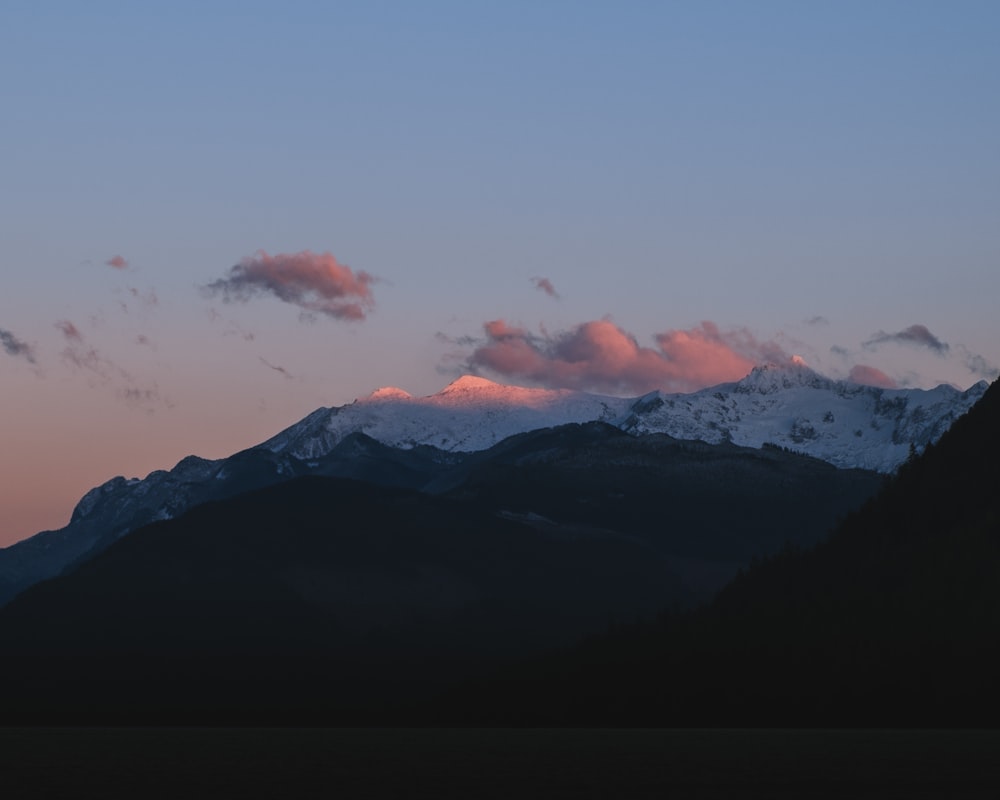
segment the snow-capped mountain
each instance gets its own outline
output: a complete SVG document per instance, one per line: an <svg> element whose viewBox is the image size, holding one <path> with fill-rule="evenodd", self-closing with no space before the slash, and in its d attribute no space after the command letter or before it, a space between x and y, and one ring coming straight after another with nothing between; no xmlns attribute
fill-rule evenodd
<svg viewBox="0 0 1000 800"><path fill-rule="evenodd" d="M769 443L819 458L840 467L857 467L889 473L909 457L911 445L919 452L942 435L956 418L966 412L984 393L988 384L983 380L963 392L944 384L930 390L908 389L884 389L828 379L805 366L793 364L785 366L761 365L739 382L713 387L689 395L652 393L633 403L631 415L618 425L633 434L665 433L680 439L696 439L712 443L726 441L757 448Z"/></svg>
<svg viewBox="0 0 1000 800"><path fill-rule="evenodd" d="M605 421L635 435L663 432L676 438L759 447L769 444L801 452L841 466L890 472L908 457L911 443L918 451L935 440L982 395L988 385L982 381L963 392L944 384L932 390L905 389L889 390L825 378L802 364L758 366L742 380L687 394L652 393L637 399L595 395L577 391L534 389L501 385L479 377L464 376L433 396L416 398L396 388L381 389L346 406L319 410L261 445L267 449L305 460L321 457L351 432L361 432L391 447L406 448L427 444L448 451L480 451L516 433L573 422Z"/></svg>
<svg viewBox="0 0 1000 800"><path fill-rule="evenodd" d="M61 530L44 532L0 551L0 605L23 589L93 556L127 533L149 523L173 517L201 504L308 474L347 477L400 487L423 488L469 453L486 450L511 436L572 423L604 422L636 437L651 434L758 448L770 444L803 453L837 465L890 472L907 458L912 447L922 451L984 394L985 381L963 391L943 385L931 390L887 390L827 379L803 365L759 366L742 380L689 394L651 393L639 398L621 398L574 391L504 386L476 376L463 376L432 396L416 398L397 388L384 388L342 407L321 408L262 444L215 462L189 456L170 471L157 470L144 479L117 477L88 492L77 505L70 524Z"/></svg>
<svg viewBox="0 0 1000 800"><path fill-rule="evenodd" d="M284 453L304 460L323 456L344 437L355 432L363 433L384 444L399 448L429 445L447 451L472 451L483 450L515 434L562 424L601 421L613 423L627 412L632 400L567 390L551 390L501 385L480 377L463 376L432 396L417 398L396 387L383 388L348 405L327 409L320 409L261 445L275 453Z"/></svg>

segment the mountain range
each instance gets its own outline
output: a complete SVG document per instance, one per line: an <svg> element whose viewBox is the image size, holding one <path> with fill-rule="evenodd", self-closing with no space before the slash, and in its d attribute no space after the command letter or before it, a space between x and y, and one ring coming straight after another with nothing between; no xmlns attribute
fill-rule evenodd
<svg viewBox="0 0 1000 800"><path fill-rule="evenodd" d="M322 408L263 443L224 459L208 460L189 455L170 470L155 471L143 479L116 477L87 493L78 503L66 528L41 533L0 551L0 605L36 582L52 577L97 554L126 534L152 522L169 519L199 505L305 475L353 478L383 485L439 493L460 484L475 453L485 453L511 436L567 424L601 422L639 439L657 435L712 444L779 447L817 458L839 467L889 472L934 441L983 394L985 381L962 392L944 384L932 390L889 390L829 379L800 364L758 366L743 380L688 394L651 393L639 398L623 398L572 391L504 386L479 377L463 376L433 396L417 398L390 386L342 407Z"/></svg>
<svg viewBox="0 0 1000 800"><path fill-rule="evenodd" d="M323 409L263 445L216 462L190 458L143 481L113 481L85 498L73 520L95 542L51 578L25 587L0 610L0 681L19 688L3 709L2 722L132 722L590 724L822 724L981 721L974 709L1000 707L987 688L997 660L991 625L996 618L996 386L939 439L913 450L894 475L839 467L781 446L745 447L726 437L715 443L636 431L636 421L688 402L656 395L620 402L627 414L537 428L538 413L550 420L560 405L601 415L608 398L518 389L464 378L440 395L415 401L388 391L339 409ZM891 398L768 368L716 393L772 410L772 419L797 393L825 414L834 399L880 403L882 426L909 418L931 392L894 404ZM447 450L415 440L400 448L343 423L355 414L373 434L433 427L414 418L452 419L447 436L468 443L478 418L480 443L490 435L483 421L531 427L480 450ZM446 394L473 396L450 406Z"/></svg>
<svg viewBox="0 0 1000 800"><path fill-rule="evenodd" d="M414 398L398 388L384 388L347 406L318 410L260 446L304 461L327 454L344 436L360 431L389 446L405 449L427 444L446 451L480 451L513 434L573 422L603 421L634 434L663 433L677 438L760 447L765 443L785 447L838 465L890 472L908 457L911 443L919 450L938 437L986 391L984 380L963 391L943 384L931 390L885 389L825 378L801 363L756 366L743 380L687 394L653 392L637 399L603 396L568 390L551 390L500 385L480 377L464 376L429 398Z"/></svg>

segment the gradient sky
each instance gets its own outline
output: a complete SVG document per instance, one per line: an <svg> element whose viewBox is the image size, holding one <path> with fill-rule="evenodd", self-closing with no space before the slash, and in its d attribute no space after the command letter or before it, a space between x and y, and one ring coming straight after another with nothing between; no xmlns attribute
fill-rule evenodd
<svg viewBox="0 0 1000 800"><path fill-rule="evenodd" d="M115 475L142 476L192 453L218 458L263 440L317 407L343 404L386 384L428 395L467 370L512 382L638 394L652 386L681 391L737 376L756 360L800 356L825 374L899 386L967 385L996 375L1000 349L1000 4L993 2L477 2L49 2L6 0L0 10L0 260L0 546L65 523L81 494Z"/></svg>

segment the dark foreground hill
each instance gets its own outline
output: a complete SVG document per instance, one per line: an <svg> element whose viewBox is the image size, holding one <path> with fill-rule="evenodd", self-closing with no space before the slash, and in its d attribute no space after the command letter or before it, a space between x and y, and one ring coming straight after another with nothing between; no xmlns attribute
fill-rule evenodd
<svg viewBox="0 0 1000 800"><path fill-rule="evenodd" d="M0 611L0 680L18 690L3 707L4 721L320 721L334 723L437 719L446 709L427 701L460 682L483 678L517 661L697 600L753 555L771 553L786 540L809 545L873 491L881 478L778 451L679 442L666 436L635 438L597 422L526 434L435 474L436 485L423 492L340 478L306 477L197 507L177 519L158 522L124 537L67 575L33 586Z"/></svg>
<svg viewBox="0 0 1000 800"><path fill-rule="evenodd" d="M983 399L923 456L912 461L864 509L850 516L828 542L800 553L791 549L754 567L721 592L712 605L693 614L665 615L658 623L632 626L553 658L535 661L456 695L449 707L454 719L492 723L656 725L661 726L996 726L1000 715L1000 443L1000 384L993 384Z"/></svg>

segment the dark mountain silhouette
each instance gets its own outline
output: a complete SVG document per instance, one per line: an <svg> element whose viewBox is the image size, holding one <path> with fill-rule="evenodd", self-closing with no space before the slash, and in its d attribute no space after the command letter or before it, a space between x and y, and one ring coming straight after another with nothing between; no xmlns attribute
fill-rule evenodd
<svg viewBox="0 0 1000 800"><path fill-rule="evenodd" d="M424 445L405 450L388 447L359 432L347 435L321 457L306 461L275 453L259 445L224 459L208 460L193 456L182 459L171 471L156 471L141 481L116 477L88 493L76 507L69 525L57 531L47 531L0 550L0 605L38 581L55 576L97 555L119 539L151 522L172 518L208 501L224 499L308 474L368 480L384 486L419 488L440 472L462 461L462 455L454 455Z"/></svg>
<svg viewBox="0 0 1000 800"><path fill-rule="evenodd" d="M883 479L872 473L838 470L814 459L782 452L676 441L665 436L635 437L596 422L525 434L472 457L435 460L423 492L336 477L306 476L200 506L175 519L156 522L116 541L66 575L30 587L0 612L0 679L20 689L4 710L6 720L389 721L439 714L419 704L443 690L524 658L705 598L753 555L771 552L786 540L809 545L873 492ZM420 474L416 460L359 436L339 446L356 448L352 463L375 476L384 462L392 475Z"/></svg>
<svg viewBox="0 0 1000 800"><path fill-rule="evenodd" d="M157 523L126 538L69 575L32 587L3 610L0 622L4 678L18 685L22 711L151 710L165 714L175 709L276 711L288 704L297 709L370 707L407 695L407 688L422 684L423 691L464 674L479 662L510 658L557 643L566 643L610 619L628 618L676 599L663 567L642 544L616 536L552 537L524 525L426 495L337 479L303 478L230 500L204 505L178 520Z"/></svg>
<svg viewBox="0 0 1000 800"><path fill-rule="evenodd" d="M921 456L912 458L875 498L850 517L828 541L803 552L793 548L759 563L724 589L710 606L691 614L665 615L656 623L630 626L556 657L533 661L493 681L464 689L450 705L454 719L489 723L768 726L995 726L1000 708L1000 474L1000 385L995 382L977 405Z"/></svg>

